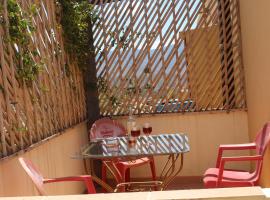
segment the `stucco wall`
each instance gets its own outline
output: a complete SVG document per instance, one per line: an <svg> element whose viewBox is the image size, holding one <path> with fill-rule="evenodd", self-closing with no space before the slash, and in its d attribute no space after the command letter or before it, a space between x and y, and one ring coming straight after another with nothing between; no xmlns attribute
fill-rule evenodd
<svg viewBox="0 0 270 200"><path fill-rule="evenodd" d="M46 142L24 154L19 155L31 159L44 176L48 178L64 176L79 175L84 173L83 162L80 160L71 159L71 156L77 151L79 151L81 146L87 142L87 131L85 123L81 123L73 128L68 129L61 135ZM10 158L0 161L0 196L17 196L38 195L32 183L21 167L18 161L18 156ZM46 185L46 190L49 195L68 194L78 194L82 193L84 189L82 184L73 182L74 183L55 183Z"/></svg>
<svg viewBox="0 0 270 200"><path fill-rule="evenodd" d="M183 132L188 134L191 147L191 151L185 155L184 169L180 175L187 176L201 176L206 169L215 165L218 145L222 143L239 143L248 141L247 118L247 113L242 111L226 113L225 112L213 113L200 113L159 115L139 117L137 119L137 124L142 124L149 121L153 127L153 134ZM79 148L87 142L87 132L86 125L83 123L71 129L66 130L64 134L52 139L22 155L31 159L41 171L45 177L51 177L77 175L84 173L83 164L81 160L75 160L70 158L70 156L81 149ZM37 193L32 183L18 163L17 156L0 162L0 196L19 196L36 195ZM47 185L46 189L50 195L67 194L78 194L83 192L83 185L79 183L56 183L58 184ZM145 177L149 176L149 167L141 167L132 171L132 177ZM160 157L155 160L159 174L162 167L166 160L166 157ZM122 123L126 124L126 118L118 118ZM244 165L247 170L250 165Z"/></svg>
<svg viewBox="0 0 270 200"><path fill-rule="evenodd" d="M246 86L248 110L248 122L250 137L251 140L253 140L257 132L265 122L270 120L270 93L269 89L270 75L270 26L269 24L270 14L269 10L270 6L270 0L264 0L257 1L253 0L240 0L240 10L242 34L243 57L245 72ZM261 182L262 186L270 186L270 152L269 149L266 153L262 177Z"/></svg>
<svg viewBox="0 0 270 200"><path fill-rule="evenodd" d="M153 134L164 133L171 133L182 132L187 134L189 138L191 149L191 151L185 155L184 166L182 173L179 175L186 176L202 176L204 172L207 168L215 166L218 144L244 143L249 141L248 135L247 114L245 111L237 111L228 113L224 112L208 113L199 113L177 114L169 114L150 116L137 117L137 123L141 125L146 122L150 122L153 127ZM149 176L149 167L141 167L132 171L132 177L139 176L137 177ZM158 174L159 174L166 159L166 157L156 157L156 163L158 170ZM232 166L237 168L242 167L249 170L249 165L243 163L241 164ZM126 118L117 118L124 124L126 124ZM243 152L247 154L249 152Z"/></svg>

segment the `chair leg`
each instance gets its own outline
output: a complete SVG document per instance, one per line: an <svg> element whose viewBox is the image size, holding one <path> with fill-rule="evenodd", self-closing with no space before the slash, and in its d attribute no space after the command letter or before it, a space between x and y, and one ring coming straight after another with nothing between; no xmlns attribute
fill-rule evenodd
<svg viewBox="0 0 270 200"><path fill-rule="evenodd" d="M107 176L106 178L107 174L107 170L106 165L105 166L102 162L102 181L106 183L106 182ZM106 192L107 191L103 188L102 187L102 192Z"/></svg>
<svg viewBox="0 0 270 200"><path fill-rule="evenodd" d="M122 179L124 183L126 179L126 169L121 172L122 174Z"/></svg>
<svg viewBox="0 0 270 200"><path fill-rule="evenodd" d="M120 171L122 178L122 182L125 182L126 180L126 174L128 170L129 169L123 168L118 169L120 168L117 169ZM125 192L126 190L125 186L118 191L122 192ZM119 184L118 182L117 184Z"/></svg>
<svg viewBox="0 0 270 200"><path fill-rule="evenodd" d="M125 182L130 182L130 168L128 168L125 173Z"/></svg>
<svg viewBox="0 0 270 200"><path fill-rule="evenodd" d="M152 175L152 180L155 181L156 181L156 171L155 166L154 159L152 159L149 164L150 164L151 171ZM157 185L156 187L155 185L154 190L157 191L158 189Z"/></svg>
<svg viewBox="0 0 270 200"><path fill-rule="evenodd" d="M156 179L156 172L154 160L153 158L150 162L150 166L152 175L152 180L155 181Z"/></svg>

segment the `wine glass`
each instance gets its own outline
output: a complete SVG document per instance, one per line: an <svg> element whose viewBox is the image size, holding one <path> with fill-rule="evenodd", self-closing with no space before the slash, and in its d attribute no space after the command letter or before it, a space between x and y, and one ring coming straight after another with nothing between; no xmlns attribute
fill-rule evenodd
<svg viewBox="0 0 270 200"><path fill-rule="evenodd" d="M130 147L133 147L134 148L136 144L137 138L139 135L140 137L140 130L137 126L133 126L131 129L131 136L129 138L129 142L128 140Z"/></svg>
<svg viewBox="0 0 270 200"><path fill-rule="evenodd" d="M151 128L150 123L145 123L143 126L143 132L146 136L147 135L151 134L152 130L152 126Z"/></svg>
<svg viewBox="0 0 270 200"><path fill-rule="evenodd" d="M148 123L144 123L143 128L143 132L146 137L146 139L147 145L146 143L147 149L151 143L150 141L149 143L149 137L148 136L150 135L152 131L152 127L151 127L150 123L146 122Z"/></svg>

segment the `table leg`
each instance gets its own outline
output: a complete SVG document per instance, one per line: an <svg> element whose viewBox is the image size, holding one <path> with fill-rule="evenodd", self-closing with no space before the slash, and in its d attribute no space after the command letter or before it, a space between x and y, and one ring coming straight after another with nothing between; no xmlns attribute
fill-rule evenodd
<svg viewBox="0 0 270 200"><path fill-rule="evenodd" d="M179 153L178 156L177 154L175 158L175 155L170 155L166 164L165 167L162 172L160 178L163 180L167 179L167 177L171 177L175 169L175 165L177 160L179 156ZM167 163L171 163L171 165L168 165L169 164ZM167 166L168 166L168 168L166 171ZM163 174L164 172L164 176Z"/></svg>
<svg viewBox="0 0 270 200"><path fill-rule="evenodd" d="M167 170L166 169L169 163L172 156L173 155L169 155L167 160L164 166L160 175L161 180L164 175L162 174L165 174Z"/></svg>
<svg viewBox="0 0 270 200"><path fill-rule="evenodd" d="M116 162L110 161L103 161L103 162L107 168L113 176L118 183L122 183L125 182L124 178L118 169L116 165Z"/></svg>
<svg viewBox="0 0 270 200"><path fill-rule="evenodd" d="M162 184L162 182L160 181L155 181L137 182L125 182L125 177L121 174L116 165L117 163L117 161L103 161L107 168L113 176L118 183L116 187L115 192L125 192L130 191L134 192L145 191L150 191L156 188L159 188ZM146 190L147 189L149 190Z"/></svg>
<svg viewBox="0 0 270 200"><path fill-rule="evenodd" d="M162 182L160 181L145 181L143 182L131 182L121 183L116 186L115 192L123 192L123 190L125 191L132 192L136 192L149 191L156 190L156 188L160 188L162 186Z"/></svg>
<svg viewBox="0 0 270 200"><path fill-rule="evenodd" d="M96 175L93 169L94 169L93 166L93 161L94 160L90 159L90 173L89 173L92 177L93 181L97 183L108 192L114 192L114 189L109 185L96 176ZM88 174L87 166L86 161L86 159L83 159L84 163L84 169L87 174Z"/></svg>
<svg viewBox="0 0 270 200"><path fill-rule="evenodd" d="M162 187L162 190L165 190L168 186L175 178L181 171L183 167L184 159L184 155L182 154L178 154L175 159L172 156L170 160L171 160L171 165L166 173L166 176L164 176ZM180 159L179 158L181 159L180 164L178 168L179 169L175 168L175 166L176 162Z"/></svg>

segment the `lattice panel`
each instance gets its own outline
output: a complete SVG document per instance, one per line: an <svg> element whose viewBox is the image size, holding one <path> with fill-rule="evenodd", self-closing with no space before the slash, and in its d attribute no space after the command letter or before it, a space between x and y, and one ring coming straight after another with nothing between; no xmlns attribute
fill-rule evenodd
<svg viewBox="0 0 270 200"><path fill-rule="evenodd" d="M91 1L99 18L92 28L96 53L97 73L101 115L126 115L131 106L135 114L220 110L241 109L246 107L241 52L241 42L239 26L238 0L127 0L123 1L105 0Z"/></svg>
<svg viewBox="0 0 270 200"><path fill-rule="evenodd" d="M19 0L17 1L22 9L29 9L34 2L37 6L37 15L31 18L36 30L32 36L32 44L39 54L34 56L35 62L44 61L44 69L40 72L36 81L29 87L24 84L19 84L17 77L16 71L18 63L15 58L15 45L8 41L9 36L6 24L0 24L0 61L1 65L0 72L0 128L1 138L0 157L5 157L53 135L64 129L82 121L86 119L85 100L82 77L80 71L77 66L64 51L62 33L56 18L54 1L50 0ZM7 0L1 0L5 21L8 22L7 17Z"/></svg>

